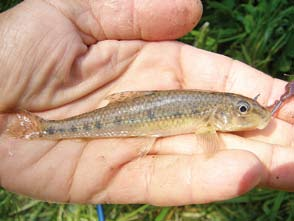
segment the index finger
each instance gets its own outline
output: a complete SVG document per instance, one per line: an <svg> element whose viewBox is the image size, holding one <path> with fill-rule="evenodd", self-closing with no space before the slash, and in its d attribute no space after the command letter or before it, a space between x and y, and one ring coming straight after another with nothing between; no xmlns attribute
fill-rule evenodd
<svg viewBox="0 0 294 221"><path fill-rule="evenodd" d="M272 105L285 91L285 86L287 82L273 78L268 75L241 62L225 56L190 47L185 45L183 48L181 56L182 68L183 75L181 81L184 88L195 88L199 89L230 92L244 95L252 98L259 94L260 94L258 101L261 105L266 106ZM276 117L292 124L294 123L294 104L293 100L288 100L283 106Z"/></svg>

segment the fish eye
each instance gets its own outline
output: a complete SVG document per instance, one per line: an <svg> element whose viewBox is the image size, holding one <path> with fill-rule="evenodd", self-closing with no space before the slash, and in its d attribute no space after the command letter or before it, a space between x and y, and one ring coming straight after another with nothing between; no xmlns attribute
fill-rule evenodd
<svg viewBox="0 0 294 221"><path fill-rule="evenodd" d="M250 108L250 106L248 102L244 101L240 101L238 104L238 109L241 114L246 114Z"/></svg>

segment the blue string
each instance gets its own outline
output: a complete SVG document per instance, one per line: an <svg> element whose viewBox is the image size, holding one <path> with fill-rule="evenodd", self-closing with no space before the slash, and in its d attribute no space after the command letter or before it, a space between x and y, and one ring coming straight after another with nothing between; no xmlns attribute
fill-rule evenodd
<svg viewBox="0 0 294 221"><path fill-rule="evenodd" d="M98 221L105 221L104 213L103 208L104 207L100 204L98 204L97 203L96 208L98 219Z"/></svg>

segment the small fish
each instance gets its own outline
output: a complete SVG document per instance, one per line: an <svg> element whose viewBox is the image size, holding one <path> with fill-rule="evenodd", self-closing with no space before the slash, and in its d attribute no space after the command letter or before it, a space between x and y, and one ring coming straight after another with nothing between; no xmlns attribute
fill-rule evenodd
<svg viewBox="0 0 294 221"><path fill-rule="evenodd" d="M189 133L202 134L213 134L217 131L230 132L265 128L268 124L272 115L270 110L260 105L256 100L244 96L231 93L191 90L169 90L165 91L138 91L117 93L105 98L110 101L106 106L87 113L61 120L46 120L39 117L28 112L21 112L17 114L17 118L8 126L8 132L14 137L30 139L57 139L80 138L121 137L161 137L173 135Z"/></svg>

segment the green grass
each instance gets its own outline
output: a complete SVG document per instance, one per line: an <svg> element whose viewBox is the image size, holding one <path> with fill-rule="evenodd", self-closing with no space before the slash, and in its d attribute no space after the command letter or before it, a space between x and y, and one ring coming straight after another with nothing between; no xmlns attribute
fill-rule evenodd
<svg viewBox="0 0 294 221"><path fill-rule="evenodd" d="M20 0L1 0L0 3L0 13L10 8L20 2L22 1Z"/></svg>
<svg viewBox="0 0 294 221"><path fill-rule="evenodd" d="M262 221L290 221L294 220L294 194L284 192L261 189L256 189L243 196L223 202L204 205L196 205L177 207L158 207L147 205L104 205L106 220L126 221L137 220L147 221L151 220L158 221L170 220L193 221L204 221L208 220L221 221L243 221L247 220ZM69 205L41 202L11 193L0 188L0 220L11 221L17 221L36 220L49 221L53 220L62 221L93 221L97 219L95 207L91 205Z"/></svg>
<svg viewBox="0 0 294 221"><path fill-rule="evenodd" d="M277 0L243 1L229 0L217 1L207 0L204 4L204 15L200 23L195 29L179 40L189 44L211 51L223 54L242 61L275 77L289 80L294 78L283 74L294 74L294 1ZM104 205L107 220L125 221L130 220L152 220L159 221L168 220L191 221L205 221L209 220L220 221L290 221L294 220L294 194L281 191L276 191L264 189L256 189L243 196L223 202L204 205L195 205L179 207L156 207L148 205ZM0 188L0 221L20 221L24 220L61 221L86 221L97 220L96 212L94 205L67 205L41 202L11 193ZM4 11L20 1L7 1L0 0L0 11Z"/></svg>
<svg viewBox="0 0 294 221"><path fill-rule="evenodd" d="M265 0L257 1L241 1L229 0L217 1L207 0L204 9L204 15L200 24L196 29L180 40L201 48L227 55L244 62L275 77L286 79L291 79L284 76L284 73L289 74L294 74L294 2L283 0L273 0L269 1Z"/></svg>

